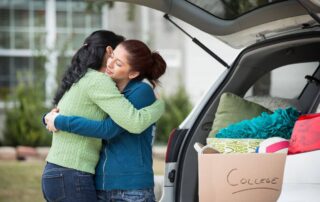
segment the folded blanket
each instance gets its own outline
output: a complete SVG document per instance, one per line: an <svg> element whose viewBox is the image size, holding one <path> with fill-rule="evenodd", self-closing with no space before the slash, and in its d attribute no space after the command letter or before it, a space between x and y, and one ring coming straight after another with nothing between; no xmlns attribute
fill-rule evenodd
<svg viewBox="0 0 320 202"><path fill-rule="evenodd" d="M221 153L255 153L256 149L263 140L264 139L244 139L216 138L208 138L206 139L207 143L207 146L209 146L215 149Z"/></svg>
<svg viewBox="0 0 320 202"><path fill-rule="evenodd" d="M232 124L227 127L222 129L216 134L215 138L245 138L262 139L266 139L272 137L281 137L286 139L290 139L293 127L300 113L295 109L290 107L285 109L277 109L273 114L269 114L263 111L261 115L250 120L244 120L238 123Z"/></svg>

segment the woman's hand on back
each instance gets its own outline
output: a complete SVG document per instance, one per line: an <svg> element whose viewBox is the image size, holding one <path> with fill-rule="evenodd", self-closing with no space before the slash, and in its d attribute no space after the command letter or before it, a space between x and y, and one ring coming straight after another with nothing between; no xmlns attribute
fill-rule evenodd
<svg viewBox="0 0 320 202"><path fill-rule="evenodd" d="M47 125L46 127L50 132L54 132L58 131L55 127L54 123L55 119L59 114L58 111L59 113L59 109L55 108L53 109L52 109L50 113L48 113L45 117L45 121Z"/></svg>

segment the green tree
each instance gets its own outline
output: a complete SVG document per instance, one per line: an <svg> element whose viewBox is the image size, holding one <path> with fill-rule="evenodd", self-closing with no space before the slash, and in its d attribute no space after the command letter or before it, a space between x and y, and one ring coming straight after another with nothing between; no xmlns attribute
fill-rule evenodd
<svg viewBox="0 0 320 202"><path fill-rule="evenodd" d="M192 107L191 103L184 87L180 85L175 94L172 95L167 97L164 96L163 99L165 103L165 111L164 113L157 123L156 136L156 142L161 143L167 143L170 133L173 129L179 126L179 125L185 118L189 113L191 111Z"/></svg>
<svg viewBox="0 0 320 202"><path fill-rule="evenodd" d="M30 73L23 73L19 72L22 73L18 76L19 80L19 83L14 92L13 96L10 100L11 107L7 102L5 109L6 120L5 124L4 135L4 140L3 144L13 146L21 145L30 146L47 146L51 144L51 136L50 136L41 122L42 116L49 110L44 107L44 95L42 86L40 81L38 85L28 79L22 79L22 74L24 78L33 75Z"/></svg>

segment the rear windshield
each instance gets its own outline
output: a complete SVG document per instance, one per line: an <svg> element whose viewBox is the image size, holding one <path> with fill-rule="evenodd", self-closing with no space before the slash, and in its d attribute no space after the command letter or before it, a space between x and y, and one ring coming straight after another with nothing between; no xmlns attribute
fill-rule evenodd
<svg viewBox="0 0 320 202"><path fill-rule="evenodd" d="M245 13L246 13L259 7L260 7L276 2L285 1L283 0L185 0L196 6L217 17L223 19L233 19L238 17Z"/></svg>

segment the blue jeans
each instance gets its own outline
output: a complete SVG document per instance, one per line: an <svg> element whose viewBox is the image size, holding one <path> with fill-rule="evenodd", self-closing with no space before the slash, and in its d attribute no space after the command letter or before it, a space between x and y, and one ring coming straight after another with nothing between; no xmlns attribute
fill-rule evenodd
<svg viewBox="0 0 320 202"><path fill-rule="evenodd" d="M45 200L49 202L97 202L97 197L96 192L94 184L94 175L89 173L84 172L73 169L71 169L56 165L48 162L44 170L42 177L42 189Z"/></svg>
<svg viewBox="0 0 320 202"><path fill-rule="evenodd" d="M98 201L101 202L155 202L155 199L154 190L150 188L151 189L147 189L127 190L120 190L102 191L98 190L97 193Z"/></svg>

